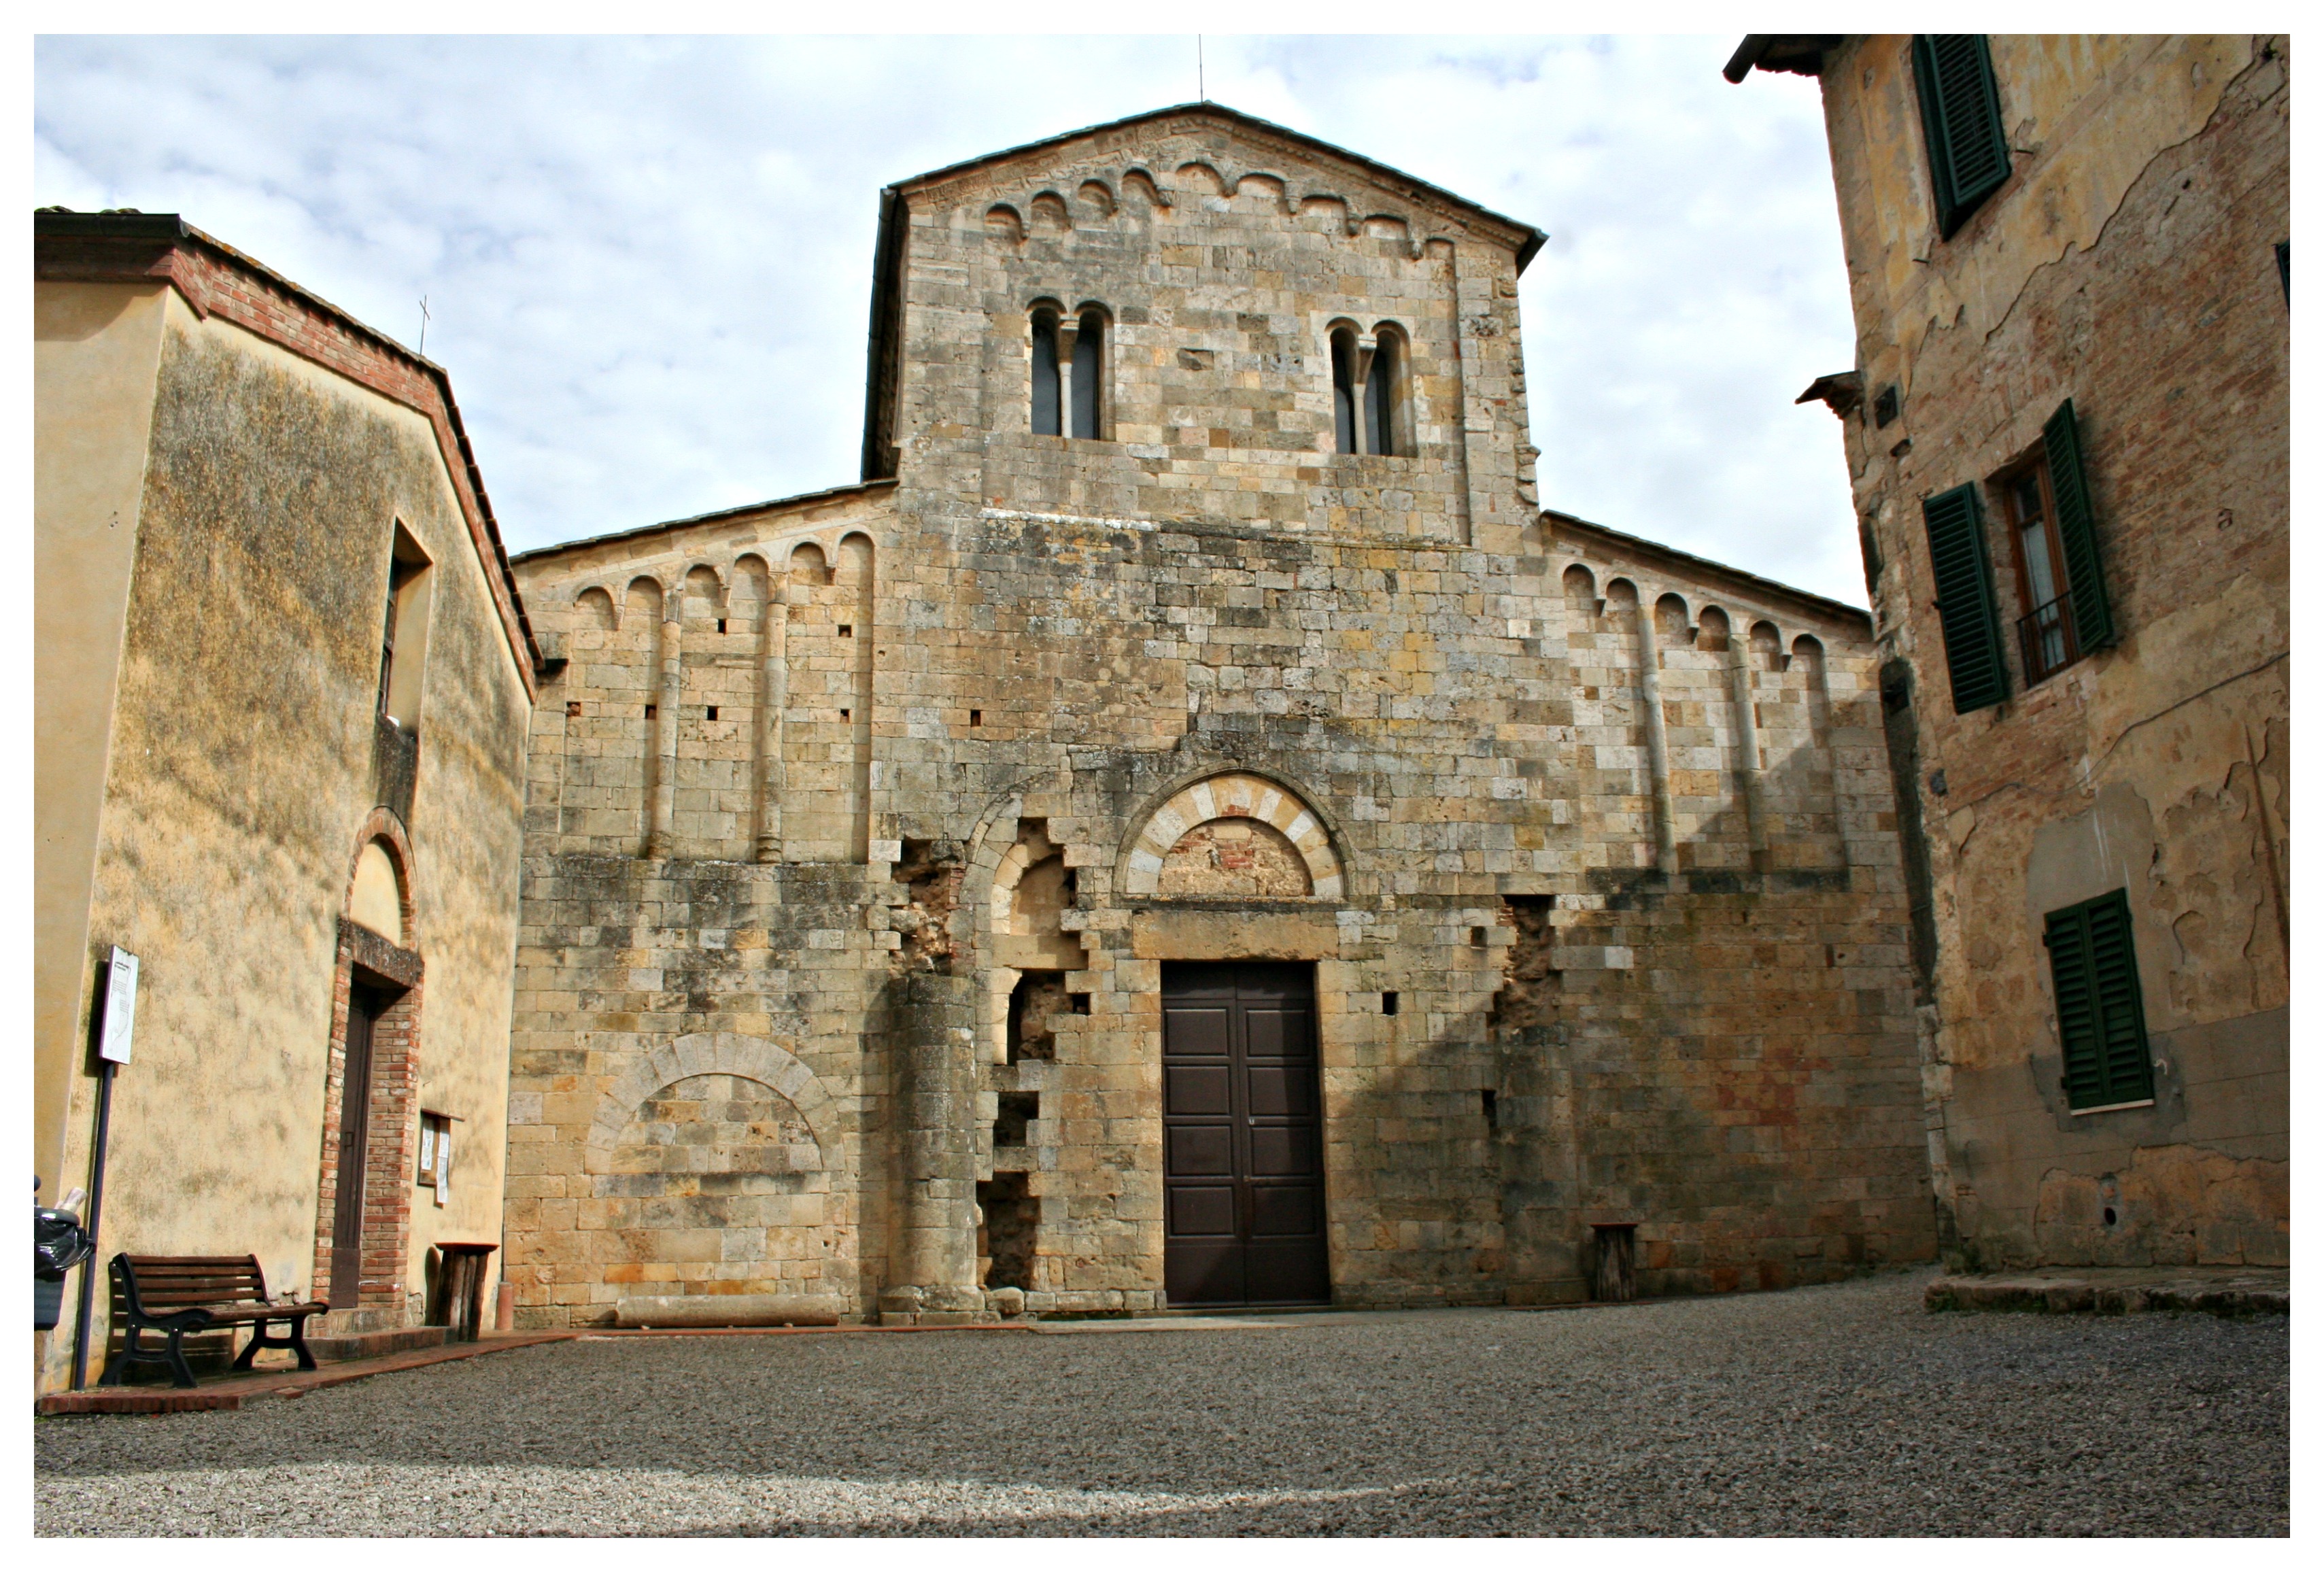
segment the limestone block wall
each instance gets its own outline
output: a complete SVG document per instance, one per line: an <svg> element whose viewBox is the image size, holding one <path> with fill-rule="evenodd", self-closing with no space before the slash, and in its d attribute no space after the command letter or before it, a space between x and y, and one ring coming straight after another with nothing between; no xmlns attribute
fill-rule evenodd
<svg viewBox="0 0 2324 1572"><path fill-rule="evenodd" d="M1333 1293L1351 1304L1580 1298L1599 1225L1636 1225L1650 1281L1702 1290L1809 1280L1933 1251L1896 839L1866 618L1850 609L1529 505L1514 299L1520 227L1225 116L1193 112L908 183L892 199L892 319L880 319L872 448L893 464L888 482L535 553L520 563L529 601L568 664L545 686L535 736L520 1084L545 1096L525 1141L541 1196L511 1245L524 1314L540 1323L607 1318L640 1281L739 1294L810 1281L883 1318L1153 1308L1165 1281L1160 978L1170 961L1279 960L1314 968ZM818 1077L844 1132L788 1198L819 1196L820 1222L722 1221L717 1261L658 1262L589 1158L587 1134L694 1102L633 1070L677 1040L727 1032L778 1043ZM1327 330L1342 319L1410 335L1411 455L1334 455ZM1111 339L1102 436L1037 437L1027 429L1030 310L1101 308ZM622 785L563 805L595 702L626 707ZM587 626L642 576L663 599L658 637ZM759 758L761 837L744 853L716 796ZM760 705L738 736L688 750L717 681L718 720ZM651 693L677 693L674 733L643 726ZM725 662L752 649L761 664L754 699ZM756 562L786 615L756 621ZM701 1116L737 1146L750 1119Z"/></svg>
<svg viewBox="0 0 2324 1572"><path fill-rule="evenodd" d="M1906 39L1853 39L1828 58L1822 79L1868 396L1895 389L1898 413L1884 429L1858 412L1843 427L1880 624L1879 647L1929 851L1932 1095L1941 1116L1938 1173L1965 1258L1987 1264L2283 1262L2289 1238L2289 302L2280 243L2289 239L2289 42L2281 35L1992 38L1989 46L2016 167L1953 237L1935 235ZM2033 683L2013 638L2003 703L1954 714L1919 503L1963 484L1981 485L2003 628L2028 614L1994 477L2041 449L2044 422L2070 397L2116 644ZM2067 1105L2043 930L2045 913L2117 890L2126 892L2156 1091L2152 1106L2078 1114Z"/></svg>
<svg viewBox="0 0 2324 1572"><path fill-rule="evenodd" d="M890 1172L876 1128L887 1094L885 1064L866 1044L878 1031L877 963L861 915L864 898L861 867L775 867L577 853L537 853L525 863L525 921L518 957L518 1026L512 1041L507 1271L523 1327L610 1323L622 1299L683 1293L828 1297L857 1311L875 1294Z"/></svg>
<svg viewBox="0 0 2324 1572"><path fill-rule="evenodd" d="M961 494L1015 512L1160 520L1199 518L1467 541L1480 521L1501 541L1522 522L1517 487L1532 477L1521 424L1470 418L1523 397L1513 253L1526 231L1376 170L1330 160L1250 122L1230 131L1201 115L1147 122L1134 138L1092 135L1051 150L1038 162L987 165L910 184L901 282L906 303L890 430L911 459L958 445ZM1102 433L1096 442L1031 434L1031 312L1040 303L1106 319ZM1391 456L1340 453L1335 440L1331 333L1342 327L1370 344L1391 338L1398 443Z"/></svg>

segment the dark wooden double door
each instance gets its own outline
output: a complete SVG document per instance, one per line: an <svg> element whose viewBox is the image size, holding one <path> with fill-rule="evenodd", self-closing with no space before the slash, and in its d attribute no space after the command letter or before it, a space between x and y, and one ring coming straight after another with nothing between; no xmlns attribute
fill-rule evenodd
<svg viewBox="0 0 2324 1572"><path fill-rule="evenodd" d="M1162 980L1166 1210L1166 1291L1172 1306L1326 1302L1330 1298L1313 967L1251 963L1165 963Z"/></svg>

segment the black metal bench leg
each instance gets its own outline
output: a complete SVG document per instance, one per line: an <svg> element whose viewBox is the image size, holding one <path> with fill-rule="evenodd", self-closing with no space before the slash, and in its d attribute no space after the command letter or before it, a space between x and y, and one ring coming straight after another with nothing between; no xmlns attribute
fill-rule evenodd
<svg viewBox="0 0 2324 1572"><path fill-rule="evenodd" d="M252 1369L255 1354L263 1347L270 1345L267 1322L260 1321L252 1325L250 1338L234 1360L231 1368L237 1371L248 1371Z"/></svg>
<svg viewBox="0 0 2324 1572"><path fill-rule="evenodd" d="M296 1355L299 1369L311 1371L318 1368L317 1361L305 1343L303 1327L306 1317L299 1316L290 1319L290 1344Z"/></svg>
<svg viewBox="0 0 2324 1572"><path fill-rule="evenodd" d="M140 1357L138 1345L140 1328L134 1322L126 1327L123 1351L117 1359L108 1359L99 1386L115 1386L124 1384L127 1371Z"/></svg>
<svg viewBox="0 0 2324 1572"><path fill-rule="evenodd" d="M182 1331L173 1329L168 1335L167 1359L173 1374L173 1385L181 1388L192 1388L198 1385L182 1353L181 1344Z"/></svg>

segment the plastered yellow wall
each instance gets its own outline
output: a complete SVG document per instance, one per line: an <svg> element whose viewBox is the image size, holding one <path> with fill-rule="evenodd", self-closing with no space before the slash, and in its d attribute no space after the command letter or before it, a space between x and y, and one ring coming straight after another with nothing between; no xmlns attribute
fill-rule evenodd
<svg viewBox="0 0 2324 1572"><path fill-rule="evenodd" d="M102 1250L257 1254L273 1288L311 1282L337 921L348 902L362 828L375 802L372 740L391 545L398 521L432 559L419 771L410 820L415 948L426 965L418 1104L459 1119L448 1206L414 1191L407 1290L417 1299L428 1246L437 1239L499 1240L526 694L429 420L166 293L157 298L140 541L128 579L111 749L85 924L87 947L123 944L143 960L135 1059L116 1081ZM87 1182L96 1080L72 1063L65 1181ZM69 1357L70 1308L45 1358L53 1382ZM99 447L132 439L100 421L89 432L60 434Z"/></svg>

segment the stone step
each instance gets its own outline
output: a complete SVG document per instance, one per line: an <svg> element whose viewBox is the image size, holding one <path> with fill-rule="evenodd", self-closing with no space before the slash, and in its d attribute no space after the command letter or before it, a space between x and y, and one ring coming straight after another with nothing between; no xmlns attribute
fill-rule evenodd
<svg viewBox="0 0 2324 1572"><path fill-rule="evenodd" d="M2220 1270L2152 1268L2037 1271L2015 1274L1948 1275L1932 1280L1924 1292L1924 1308L1932 1311L2024 1311L2111 1315L2149 1312L2197 1312L2225 1316L2290 1312L2289 1269Z"/></svg>
<svg viewBox="0 0 2324 1572"><path fill-rule="evenodd" d="M369 1358L445 1345L451 1340L451 1328L444 1327L419 1327L322 1336L310 1336L306 1338L307 1346L319 1363Z"/></svg>

